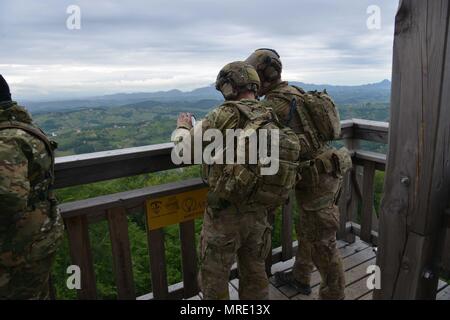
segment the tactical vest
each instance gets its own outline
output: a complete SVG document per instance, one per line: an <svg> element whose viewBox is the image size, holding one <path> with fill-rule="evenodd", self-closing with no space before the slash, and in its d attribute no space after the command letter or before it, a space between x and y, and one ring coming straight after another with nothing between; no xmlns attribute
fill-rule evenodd
<svg viewBox="0 0 450 320"><path fill-rule="evenodd" d="M51 166L45 173L44 181L30 181L31 192L28 201L28 206L31 207L39 202L48 201L51 205L52 215L56 214L56 209L57 201L53 191L54 179L54 164L55 162L54 151L58 145L54 141L50 141L42 130L30 124L17 121L5 121L0 123L0 130L11 129L20 129L35 137L44 143L51 160Z"/></svg>
<svg viewBox="0 0 450 320"><path fill-rule="evenodd" d="M261 175L261 168L269 166L262 163L258 153L257 164L249 164L246 158L245 164L225 164L203 165L203 175L207 180L211 194L228 203L239 205L251 205L252 203L265 206L277 206L286 202L290 190L292 190L298 180L298 165L300 149L297 135L289 128L282 125L272 110L251 102L227 102L226 106L231 106L237 109L240 118L238 127L245 132L255 132L258 140L258 146L261 142L259 136L260 130L267 129L269 142L272 136L272 130L279 130L279 168L277 173L273 175ZM245 151L247 156L250 148L248 139L245 139ZM213 201L218 199L208 199L210 205ZM236 144L234 144L236 154Z"/></svg>

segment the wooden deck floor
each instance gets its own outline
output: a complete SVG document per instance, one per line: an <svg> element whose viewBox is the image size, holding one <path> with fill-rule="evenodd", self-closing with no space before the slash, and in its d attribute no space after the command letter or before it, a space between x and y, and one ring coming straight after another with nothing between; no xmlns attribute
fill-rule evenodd
<svg viewBox="0 0 450 320"><path fill-rule="evenodd" d="M372 299L372 292L367 288L366 283L367 277L369 276L366 272L368 266L375 264L376 253L371 246L357 238L355 242L351 244L342 241L338 241L338 247L342 257L345 271L346 285L346 300L367 300ZM308 296L300 294L292 287L288 285L281 286L275 282L274 276L270 278L270 300L313 300L318 299L318 294L320 282L320 276L317 270L313 271L311 284L312 288L312 294ZM437 300L450 300L450 286L446 283L440 280L437 296ZM294 259L278 263L272 266L272 274L279 271L289 271L292 267L294 263ZM238 300L238 294L239 280L235 279L230 282L229 288L231 300ZM201 294L192 298L193 299L201 299Z"/></svg>

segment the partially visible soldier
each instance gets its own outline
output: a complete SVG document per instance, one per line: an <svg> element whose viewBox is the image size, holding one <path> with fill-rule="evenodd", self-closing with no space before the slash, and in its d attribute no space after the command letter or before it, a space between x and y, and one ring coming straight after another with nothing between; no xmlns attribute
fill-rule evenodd
<svg viewBox="0 0 450 320"><path fill-rule="evenodd" d="M239 286L239 299L268 299L268 280L265 268L265 259L271 249L271 227L267 219L267 204L258 201L258 193L248 172L242 167L224 164L203 165L203 169L209 188L206 209L201 233L199 283L204 299L229 299L228 282L231 268L237 256L238 268L240 277ZM226 101L209 113L203 121L199 122L192 129L191 114L179 114L177 130L173 138L176 143L188 140L199 130L202 134L208 129L219 129L225 137L226 129L243 129L256 118L271 122L277 117L261 105L256 99L260 84L258 75L253 67L243 62L235 62L227 65L221 70L217 78L216 87L223 95ZM241 201L230 201L225 194L232 193L232 189L242 197ZM285 174L293 179L282 184L295 186L296 165L291 174ZM298 148L298 139L291 130L294 145ZM298 149L292 152L292 156L297 162L299 154ZM268 191L264 194L270 198L271 193ZM283 188L277 186L277 192ZM246 198L250 194L255 197ZM285 192L286 199L289 192Z"/></svg>
<svg viewBox="0 0 450 320"><path fill-rule="evenodd" d="M310 281L314 263L321 275L320 299L343 299L345 283L342 261L336 246L336 235L339 225L339 212L337 204L342 182L342 175L352 165L348 152L345 148L337 150L329 145L328 141L339 136L340 130L339 116L332 100L325 92L306 92L281 80L282 65L280 57L276 51L271 49L258 49L247 58L246 62L254 66L257 71L261 81L260 96L265 96L265 103L272 108L283 123L293 129L297 134L301 143L300 166L300 174L302 178L296 187L296 197L299 209L299 221L296 226L298 241L298 249L292 273L275 273L276 280L280 283L289 283L296 287L299 292L307 295L311 294Z"/></svg>
<svg viewBox="0 0 450 320"><path fill-rule="evenodd" d="M49 299L49 275L55 253L63 233L63 227L52 192L55 143L49 141L43 132L34 124L28 112L11 99L9 86L0 74L0 299Z"/></svg>

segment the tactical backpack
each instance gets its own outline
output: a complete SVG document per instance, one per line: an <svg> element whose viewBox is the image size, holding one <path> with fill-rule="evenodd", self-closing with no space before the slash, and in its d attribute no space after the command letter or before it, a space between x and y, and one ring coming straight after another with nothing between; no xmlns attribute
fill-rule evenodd
<svg viewBox="0 0 450 320"><path fill-rule="evenodd" d="M296 86L292 86L300 92L304 102L305 107L317 134L319 139L323 141L330 141L339 138L341 133L340 118L336 106L332 100L328 95L326 91L321 92L319 91L312 91L306 92ZM297 112L299 112L299 108L297 106Z"/></svg>
<svg viewBox="0 0 450 320"><path fill-rule="evenodd" d="M258 139L258 146L261 142L259 136L260 130L266 129L268 133L267 143L269 151L273 130L279 130L279 159L274 161L278 161L279 169L275 175L261 175L261 168L270 166L262 164L259 155L256 164L249 164L247 160L245 164L217 164L205 166L209 172L205 173L210 189L210 193L233 204L249 204L256 203L267 206L277 206L286 202L290 191L294 188L297 181L300 150L300 145L297 135L289 128L282 125L273 111L269 108L242 101L238 102L228 102L227 105L235 107L239 112L241 128L245 133L254 130ZM249 139L245 139L245 145L246 155L248 155L249 145Z"/></svg>

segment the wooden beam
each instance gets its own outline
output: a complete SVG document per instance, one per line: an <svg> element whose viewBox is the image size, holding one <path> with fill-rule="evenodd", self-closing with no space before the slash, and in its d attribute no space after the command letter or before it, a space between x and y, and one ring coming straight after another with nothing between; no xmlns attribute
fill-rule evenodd
<svg viewBox="0 0 450 320"><path fill-rule="evenodd" d="M166 170L178 167L172 163L171 158L172 143L155 145L133 148L122 149L57 158L55 165L55 188L62 188L123 177Z"/></svg>
<svg viewBox="0 0 450 320"><path fill-rule="evenodd" d="M356 139L361 140L370 141L387 144L388 140L388 136L389 124L385 122L381 122L368 120L358 119L352 119L353 123L353 134L352 139Z"/></svg>
<svg viewBox="0 0 450 320"><path fill-rule="evenodd" d="M438 277L436 258L441 254L438 240L442 231L442 215L448 204L448 196L450 192L450 155L449 151L450 131L450 109L448 105L450 90L450 57L448 25L449 21L449 0L402 0L396 16L392 81L391 111L389 137L389 154L383 199L381 209L379 251L377 263L381 269L381 289L374 292L374 297L380 299L435 299Z"/></svg>
<svg viewBox="0 0 450 320"><path fill-rule="evenodd" d="M340 139L342 139L347 140L352 138L353 136L353 120L344 120L342 121L341 122L341 134Z"/></svg>
<svg viewBox="0 0 450 320"><path fill-rule="evenodd" d="M118 178L166 170L181 167L173 164L171 160L171 151L173 147L173 143L165 143L161 144L106 151L62 157L57 157L55 165L55 188L62 188ZM341 120L341 126L342 130L340 139L348 140L355 139L365 139L371 141L386 142L388 128L388 124L383 122L378 122L359 119Z"/></svg>
<svg viewBox="0 0 450 320"><path fill-rule="evenodd" d="M370 151L362 150L355 150L354 153L352 160L354 165L363 165L368 161L373 162L375 165L375 169L379 171L385 171L386 161L386 155L384 154L379 153Z"/></svg>
<svg viewBox="0 0 450 320"><path fill-rule="evenodd" d="M115 207L134 208L140 206L142 206L146 199L152 197L157 197L175 194L187 191L199 189L205 186L204 182L200 178L196 178L167 184L154 186L123 192L101 196L94 198L66 203L60 205L61 214L64 219L80 215L98 215L98 213Z"/></svg>

